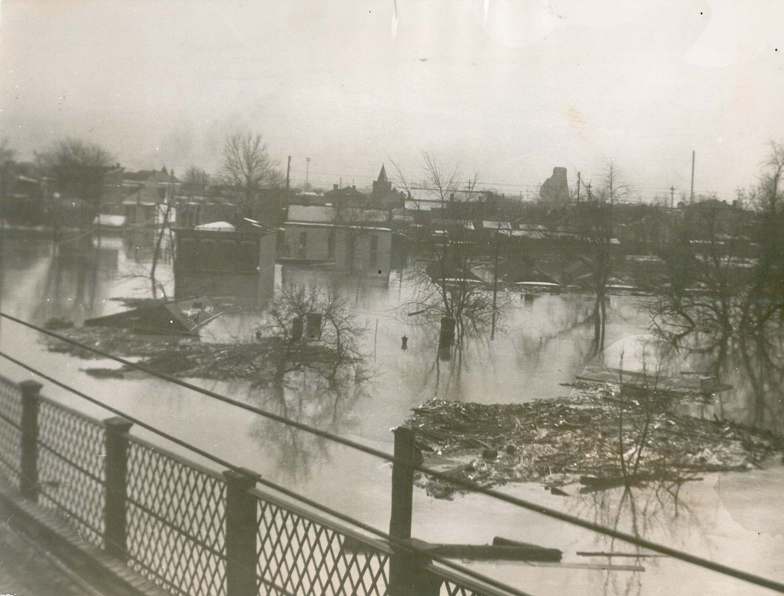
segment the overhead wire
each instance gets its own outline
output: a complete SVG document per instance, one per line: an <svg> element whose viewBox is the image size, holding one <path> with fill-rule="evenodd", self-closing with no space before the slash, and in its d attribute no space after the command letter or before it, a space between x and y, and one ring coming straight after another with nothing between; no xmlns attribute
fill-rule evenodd
<svg viewBox="0 0 784 596"><path fill-rule="evenodd" d="M260 473L235 464L179 438L124 411L109 405L79 390L4 352L0 351L1 357L30 372L38 377L114 414L160 437L218 465L243 475L249 475L258 483L316 510L354 526L409 552L417 554L425 554L428 558L456 571L517 596L529 596L529 595L503 583L404 541L394 537L370 525L293 491L279 484L264 478ZM21 431L21 426L0 413L0 419Z"/></svg>
<svg viewBox="0 0 784 596"><path fill-rule="evenodd" d="M715 572L784 593L784 583L766 578L671 547L589 521L557 510L506 494L422 465L411 466L410 462L398 462L433 478L458 486L463 489L487 496L527 510L644 548L648 549ZM376 457L390 463L396 462L393 455L344 437L245 403L149 368L140 364L61 335L0 311L1 317L84 350L94 353L155 377L283 424ZM2 357L9 359L8 354L0 353Z"/></svg>

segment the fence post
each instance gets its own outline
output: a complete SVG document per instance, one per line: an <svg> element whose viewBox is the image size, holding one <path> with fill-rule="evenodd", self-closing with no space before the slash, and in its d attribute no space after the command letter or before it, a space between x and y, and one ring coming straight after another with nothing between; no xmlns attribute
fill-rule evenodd
<svg viewBox="0 0 784 596"><path fill-rule="evenodd" d="M127 520L127 489L128 433L133 423L121 417L111 417L103 421L105 432L105 484L104 525L104 549L111 555L123 560L127 558L126 528Z"/></svg>
<svg viewBox="0 0 784 596"><path fill-rule="evenodd" d="M413 506L413 492L414 466L420 463L420 455L415 445L415 435L411 428L399 427L394 430L394 458L392 474L392 497L389 535L393 540L406 542L412 544L417 541L411 541L411 533ZM429 563L429 558L425 555L407 550L393 543L392 547L393 553L390 558L390 577L389 592L391 596L406 596L412 594L424 596L437 596L442 582L423 568Z"/></svg>
<svg viewBox="0 0 784 596"><path fill-rule="evenodd" d="M21 453L19 486L22 496L33 501L37 500L39 489L39 485L37 465L38 445L38 416L40 405L40 394L41 384L33 380L27 380L18 384L21 391L22 405L21 430Z"/></svg>
<svg viewBox="0 0 784 596"><path fill-rule="evenodd" d="M226 560L227 596L257 596L256 570L257 554L256 544L257 520L257 505L255 497L248 492L256 483L257 475L249 471L228 470L223 473L227 486L226 513Z"/></svg>

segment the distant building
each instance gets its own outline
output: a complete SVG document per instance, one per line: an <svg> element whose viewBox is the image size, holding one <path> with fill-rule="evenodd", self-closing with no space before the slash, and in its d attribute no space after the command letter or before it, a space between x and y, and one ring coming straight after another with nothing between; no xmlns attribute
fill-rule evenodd
<svg viewBox="0 0 784 596"><path fill-rule="evenodd" d="M278 246L281 260L328 265L336 270L357 274L388 277L391 265L392 231L387 225L361 223L355 224L338 221L338 210L331 206L291 205ZM372 217L387 217L386 212L366 214L366 210L355 210L354 219L363 222Z"/></svg>
<svg viewBox="0 0 784 596"><path fill-rule="evenodd" d="M377 179L372 183L372 194L373 198L381 199L386 195L392 192L392 185L387 176L383 163Z"/></svg>
<svg viewBox="0 0 784 596"><path fill-rule="evenodd" d="M175 292L178 299L200 295L224 299L246 306L261 308L271 299L274 289L276 250L276 231L265 227L252 220L244 220L238 228L227 222L215 222L192 229L176 229Z"/></svg>
<svg viewBox="0 0 784 596"><path fill-rule="evenodd" d="M324 224L301 222L286 222L282 249L281 260L295 261L316 264L329 264L336 270L354 274L388 277L391 266L392 232L389 227L356 226L335 224Z"/></svg>
<svg viewBox="0 0 784 596"><path fill-rule="evenodd" d="M160 170L141 170L134 172L128 172L117 166L106 174L104 178L100 209L100 214L121 215L125 217L127 226L136 227L152 226L159 222L160 215L164 211L159 206L173 200L180 184L173 172L168 171L165 167Z"/></svg>
<svg viewBox="0 0 784 596"><path fill-rule="evenodd" d="M41 223L45 209L44 199L46 182L36 173L34 164L8 162L0 166L0 218L9 222L29 224Z"/></svg>
<svg viewBox="0 0 784 596"><path fill-rule="evenodd" d="M570 197L567 176L567 169L563 167L554 167L552 175L542 185L540 191L540 196L543 201L557 205L564 205L569 202Z"/></svg>

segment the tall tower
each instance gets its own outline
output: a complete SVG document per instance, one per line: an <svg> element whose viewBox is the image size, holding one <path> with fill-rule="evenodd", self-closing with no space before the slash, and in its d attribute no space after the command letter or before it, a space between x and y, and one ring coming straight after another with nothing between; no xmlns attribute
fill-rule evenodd
<svg viewBox="0 0 784 596"><path fill-rule="evenodd" d="M377 179L372 183L372 195L376 198L381 198L391 192L392 188L391 182L389 180L384 167L383 163Z"/></svg>

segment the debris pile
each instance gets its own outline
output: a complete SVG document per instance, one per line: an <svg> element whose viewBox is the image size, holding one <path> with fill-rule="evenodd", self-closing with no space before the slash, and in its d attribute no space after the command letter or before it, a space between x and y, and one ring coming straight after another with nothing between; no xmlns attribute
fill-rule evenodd
<svg viewBox="0 0 784 596"><path fill-rule="evenodd" d="M627 394L607 386L584 385L576 386L572 395L554 400L540 400L522 404L485 404L432 400L415 409L407 424L416 431L417 442L428 466L458 478L488 487L513 482L541 482L555 494L568 494L558 487L579 483L582 492L626 485L641 485L657 480L686 482L705 472L746 470L758 466L771 455L784 453L784 439L771 433L724 421L702 419L675 412L671 396L655 394L641 395L639 391ZM457 489L456 485L420 476L416 482L434 496L448 499Z"/></svg>
<svg viewBox="0 0 784 596"><path fill-rule="evenodd" d="M257 384L266 384L276 376L282 358L287 358L287 362L306 362L313 366L330 367L334 358L334 350L322 344L304 344L292 347L284 346L282 339L275 337L263 337L251 342L221 343L203 343L197 337L185 336L144 335L127 329L111 329L90 327L68 329L60 333L79 344L121 356L154 371L180 377L199 378L218 380L248 380ZM55 338L45 338L49 351L72 354L84 359L101 359L100 355L72 344L63 342ZM99 378L121 378L133 373L133 369L125 365L118 368L86 368L85 372Z"/></svg>

